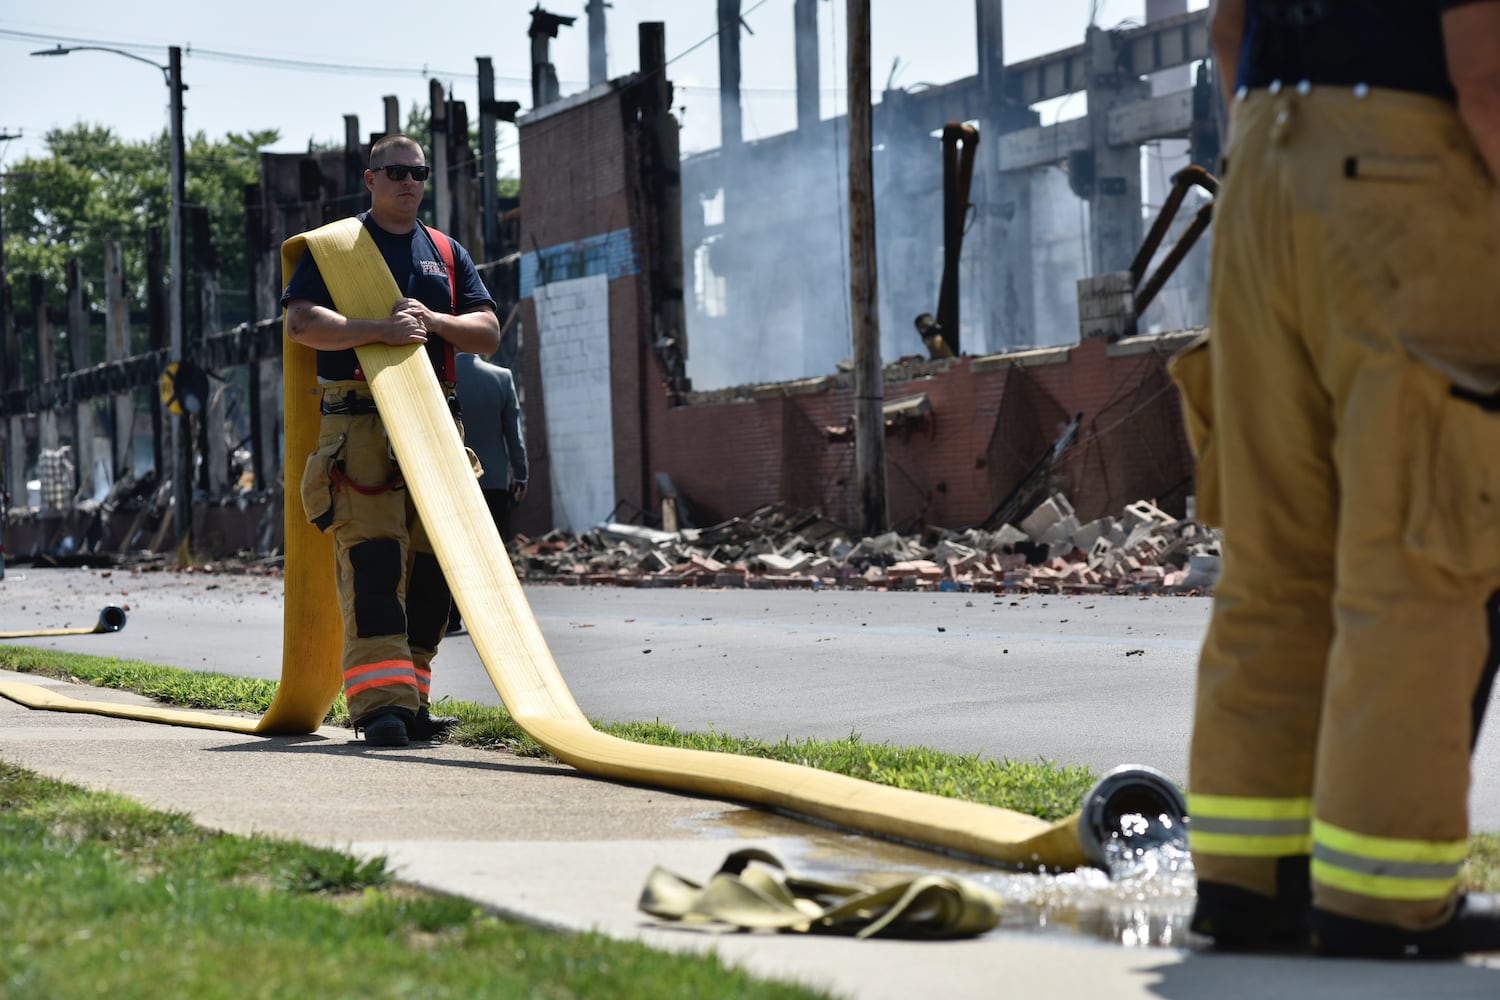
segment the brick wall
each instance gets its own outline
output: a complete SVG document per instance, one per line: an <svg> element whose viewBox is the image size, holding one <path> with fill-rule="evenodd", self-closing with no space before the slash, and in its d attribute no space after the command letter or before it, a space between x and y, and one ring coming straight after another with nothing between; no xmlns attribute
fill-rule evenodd
<svg viewBox="0 0 1500 1000"><path fill-rule="evenodd" d="M649 412L640 387L648 382L643 332L647 283L642 264L646 194L640 179L636 84L629 77L604 89L569 99L522 120L520 154L523 183L521 198L521 382L533 483L527 502L517 512L517 530L533 536L563 523L580 530L611 514L619 500L639 508L648 503L645 423ZM557 289L570 301L579 297L573 284L586 278L604 282L603 294L590 299L604 314L585 317L567 309L552 316L553 329L545 321L549 309L538 310L538 288ZM595 500L582 501L589 513L554 510L554 496L591 497L595 484L551 484L560 470L607 467L609 500L601 511ZM550 387L543 373L554 363L568 369L567 375ZM601 461L590 440L607 442L608 460ZM608 327L597 340L588 331L600 322Z"/></svg>
<svg viewBox="0 0 1500 1000"><path fill-rule="evenodd" d="M569 456L552 453L550 441L582 441L590 433L610 435L617 516L652 518L659 509L656 473L668 475L699 524L713 523L774 502L821 510L847 525L855 522L854 454L851 434L852 388L847 375L690 396L685 405L673 405L666 372L652 350L652 274L661 261L652 244L656 208L642 176L644 156L633 81L629 78L524 119L521 126L522 202L522 384L534 488L518 514L518 530L535 537L563 521L551 503L551 478L569 465ZM1111 344L1096 338L1068 347L942 362L904 361L886 369L886 402L926 395L927 413L891 429L887 437L887 486L892 526L908 530L924 524L957 527L982 523L1050 448L1070 418L1080 418L1073 446L1054 467L1052 485L1066 491L1083 519L1114 512L1144 496L1179 514L1191 489L1190 466L1175 393L1164 377L1166 359L1186 338L1171 334ZM593 275L604 276L608 321L608 371L594 355L574 357L578 369L549 390L541 355L550 348L548 324L539 324L535 288ZM568 414L583 392L608 401L608 429L578 424L549 435L549 414ZM558 496L578 487L560 483Z"/></svg>
<svg viewBox="0 0 1500 1000"><path fill-rule="evenodd" d="M988 467L992 439L1011 430L997 420L1017 366L1055 406L1056 414L1082 417L1075 442L1058 466L1054 485L1068 493L1082 518L1117 512L1134 499L1153 498L1179 514L1190 488L1190 468L1175 392L1165 380L1165 362L1186 337L1171 335L1112 345L1097 339L1066 348L930 364L916 377L902 378L901 365L889 370L884 393L888 403L925 394L931 409L925 419L887 431L887 490L891 525L908 531L925 524L959 528L984 522L1015 484L1014 475L995 483ZM827 515L848 525L855 521L853 441L830 440L827 430L851 425L853 387L830 378L746 391L745 397L694 403L665 412L653 452L702 520L720 520L778 500L799 507L821 507ZM1029 465L1053 445L1064 424L1021 427L1017 448Z"/></svg>

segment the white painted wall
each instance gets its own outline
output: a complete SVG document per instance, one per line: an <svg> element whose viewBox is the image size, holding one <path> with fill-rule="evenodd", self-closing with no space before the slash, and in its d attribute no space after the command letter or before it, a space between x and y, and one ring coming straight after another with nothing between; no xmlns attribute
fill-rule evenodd
<svg viewBox="0 0 1500 1000"><path fill-rule="evenodd" d="M554 526L562 531L584 532L607 519L615 505L613 438L609 368L608 276L602 274L541 284L532 290L537 316L540 363L543 382Z"/></svg>

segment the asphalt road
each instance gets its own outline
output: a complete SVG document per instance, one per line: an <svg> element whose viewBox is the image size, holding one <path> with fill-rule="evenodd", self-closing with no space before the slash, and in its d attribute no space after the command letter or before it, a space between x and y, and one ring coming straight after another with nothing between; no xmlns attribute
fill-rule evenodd
<svg viewBox="0 0 1500 1000"><path fill-rule="evenodd" d="M604 721L660 721L682 729L767 739L846 736L1002 758L1086 765L1100 772L1121 763L1149 764L1185 781L1195 656L1209 613L1208 600L1182 597L1022 596L981 594L583 588L528 586L525 593L564 677L585 713ZM142 659L167 665L276 679L281 670L281 581L271 576L13 568L0 584L0 631L90 625L106 603L127 608L128 627L115 634L13 640L25 645ZM499 699L468 637L446 639L434 667L434 695L495 704ZM1476 754L1472 808L1476 830L1500 830L1500 737L1492 720Z"/></svg>

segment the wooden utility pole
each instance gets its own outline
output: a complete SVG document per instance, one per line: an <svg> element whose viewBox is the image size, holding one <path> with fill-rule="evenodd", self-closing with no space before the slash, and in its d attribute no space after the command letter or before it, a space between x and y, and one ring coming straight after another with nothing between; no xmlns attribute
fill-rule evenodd
<svg viewBox="0 0 1500 1000"><path fill-rule="evenodd" d="M435 79L429 82L431 145L429 164L431 168L432 185L431 192L434 200L436 228L446 233L452 231L453 220L452 189L452 179L449 174L450 164L450 144L448 106L447 96L440 81Z"/></svg>
<svg viewBox="0 0 1500 1000"><path fill-rule="evenodd" d="M56 343L46 302L44 282L40 274L34 272L29 275L30 296L33 308L33 327L37 380L40 387L45 387L42 403L43 407L37 418L39 450L52 451L60 447L60 436L56 405L49 393L55 388L57 373L55 350Z"/></svg>
<svg viewBox="0 0 1500 1000"><path fill-rule="evenodd" d="M120 362L132 356L130 340L130 301L125 290L122 243L111 239L104 246L105 287L106 357L107 362ZM134 475L133 447L134 401L132 392L121 392L111 397L110 406L113 429L110 463L112 479L116 480L127 474Z"/></svg>
<svg viewBox="0 0 1500 1000"><path fill-rule="evenodd" d="M870 65L870 0L847 0L848 42L849 217L852 333L854 354L856 459L860 529L866 538L885 532L887 523L886 469L883 406L883 370L880 352L875 214L873 188Z"/></svg>
<svg viewBox="0 0 1500 1000"><path fill-rule="evenodd" d="M201 460L196 477L209 496L224 495L231 484L229 476L231 452L226 430L229 426L226 397L209 383L199 410L194 416ZM219 317L219 295L220 283L218 263L212 240L208 210L203 206L192 206L189 210L198 290L194 337L200 342L211 333L223 329Z"/></svg>
<svg viewBox="0 0 1500 1000"><path fill-rule="evenodd" d="M68 298L67 323L72 373L85 371L92 366L90 323L85 301L81 263L76 257L68 260L66 267ZM74 501L92 496L93 491L95 423L93 401L88 399L74 403L73 435L75 466Z"/></svg>
<svg viewBox="0 0 1500 1000"><path fill-rule="evenodd" d="M347 114L343 116L345 128L344 151L344 170L343 187L347 200L346 211L353 211L362 199L358 197L363 191L363 175L366 165L366 159L362 142L358 115Z"/></svg>
<svg viewBox="0 0 1500 1000"><path fill-rule="evenodd" d="M3 231L0 231L0 393L7 394L20 389L23 383L21 372L22 357L14 317L14 305L4 250ZM8 412L8 405L0 401L0 464L0 494L12 489L20 491L24 503L25 493L26 440L22 415ZM17 175L0 173L0 196L7 181L15 179ZM0 132L0 141L7 141L21 136ZM0 558L0 580L4 575L3 558ZM0 501L0 516L8 504ZM3 205L0 205L0 218L3 218Z"/></svg>
<svg viewBox="0 0 1500 1000"><path fill-rule="evenodd" d="M162 350L167 342L166 300L164 296L162 233L160 226L150 226L147 231L147 301L149 320L150 348L153 352ZM170 437L168 418L159 393L150 393L151 400L150 409L152 423L153 465L158 483L168 481L173 471L168 465L168 459L173 457L170 447L175 438Z"/></svg>
<svg viewBox="0 0 1500 1000"><path fill-rule="evenodd" d="M480 118L480 173L482 180L480 213L482 238L482 252L478 258L486 263L499 257L498 182L498 164L494 75L493 65L490 57L477 57L477 64L479 84L478 103Z"/></svg>
<svg viewBox="0 0 1500 1000"><path fill-rule="evenodd" d="M247 324L251 330L255 329L261 317L262 256L264 252L264 213L260 184L246 184L243 193L246 220L245 239L247 250ZM258 348L248 363L248 410L250 437L251 471L255 491L264 491L268 485L269 451L263 418L264 374Z"/></svg>
<svg viewBox="0 0 1500 1000"><path fill-rule="evenodd" d="M130 299L124 292L124 252L117 239L104 244L104 361L121 361L130 356ZM110 450L110 474L115 480L126 474L135 475L135 463L132 459L135 427L135 401L130 393L118 393L110 399L111 423L114 427Z"/></svg>

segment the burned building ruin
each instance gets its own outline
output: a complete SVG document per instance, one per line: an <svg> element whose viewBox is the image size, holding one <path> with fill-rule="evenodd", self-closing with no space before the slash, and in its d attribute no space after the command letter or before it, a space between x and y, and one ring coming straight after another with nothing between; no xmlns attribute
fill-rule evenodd
<svg viewBox="0 0 1500 1000"><path fill-rule="evenodd" d="M639 25L637 70L608 78L600 65L584 92L561 94L547 46L572 20L532 11L533 108L495 101L490 60L478 59L481 98L474 110L432 83L429 220L470 248L507 324L499 361L516 370L522 392L534 486L517 519L524 535L586 531L601 522L711 524L772 503L815 510L845 524L855 521L844 191L833 166L848 139L844 119L819 117L815 2L796 0L798 127L756 142L742 139L739 111L739 0L719 0L722 143L710 153L680 156L664 24ZM1217 156L1219 98L1207 69L1206 16L1177 0L1152 0L1146 25L1110 30L1091 27L1077 47L1006 65L999 0L976 0L978 73L946 84L883 91L872 110L890 527L900 530L991 525L1022 517L1053 490L1065 492L1082 520L1146 499L1181 517L1193 492L1192 467L1165 361L1203 325L1207 257L1201 248L1184 258L1150 308L1104 330L1079 313L1078 281L1131 270L1176 165L1212 166ZM47 553L170 551L185 539L201 555L279 552L281 487L303 458L281 453L279 244L289 236L364 208L360 177L370 141L399 127L395 98L386 98L382 128L365 135L351 114L343 150L262 156L260 181L245 192L251 294L245 321L223 330L213 305L211 272L195 273L190 368L205 375L185 415L164 407L159 382L169 363L159 302L127 303L106 274L104 302L90 301L83 275L71 275L67 315L14 316L6 274L0 378L5 483L13 500L4 541L11 559ZM188 421L192 508L181 517L163 480L171 421ZM517 122L523 186L516 202L496 196L495 123ZM1087 96L1088 115L1048 124L1034 107L1075 93ZM606 4L589 4L590 37L601 37ZM160 289L163 262L157 233L152 281ZM1170 172L1156 143L1176 143ZM55 352L56 330L67 330L65 357Z"/></svg>

